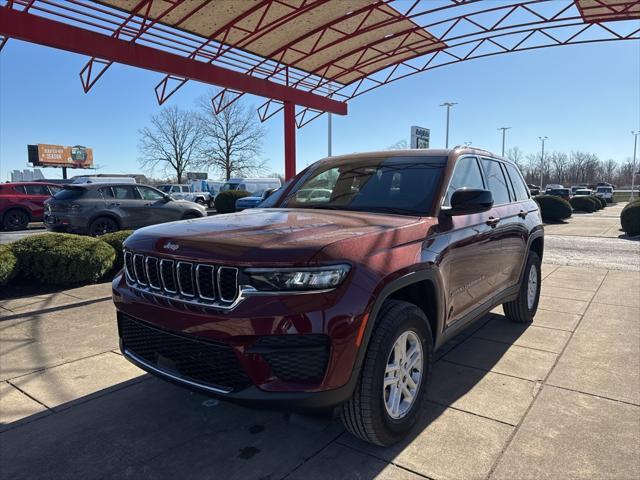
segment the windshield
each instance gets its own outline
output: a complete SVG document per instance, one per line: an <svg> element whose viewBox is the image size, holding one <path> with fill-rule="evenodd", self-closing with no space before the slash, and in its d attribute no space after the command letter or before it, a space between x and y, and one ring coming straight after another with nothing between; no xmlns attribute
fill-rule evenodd
<svg viewBox="0 0 640 480"><path fill-rule="evenodd" d="M430 213L446 161L446 157L424 156L426 157L395 157L387 158L355 159L348 162L324 162L291 192L287 196L280 206L292 208L311 208L378 212L411 215L425 215Z"/></svg>
<svg viewBox="0 0 640 480"><path fill-rule="evenodd" d="M610 187L599 187L598 189L597 187L597 192L606 193L610 193L612 192L612 188Z"/></svg>

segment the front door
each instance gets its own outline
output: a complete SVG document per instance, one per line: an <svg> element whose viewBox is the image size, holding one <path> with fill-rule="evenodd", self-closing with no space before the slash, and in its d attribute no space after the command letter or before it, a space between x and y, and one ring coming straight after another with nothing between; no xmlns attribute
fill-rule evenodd
<svg viewBox="0 0 640 480"><path fill-rule="evenodd" d="M172 202L167 202L164 195L159 191L153 188L145 186L136 186L141 198L140 202L140 206L142 213L142 225L149 225L182 219L181 218L182 212L179 208L175 208L175 204L171 205Z"/></svg>
<svg viewBox="0 0 640 480"><path fill-rule="evenodd" d="M450 325L462 318L491 296L493 287L499 266L497 260L501 250L497 244L493 222L494 210L477 214L450 216L442 214L440 224L441 232L435 239L434 248L438 249L438 244L443 245L441 253L440 268L445 291L447 295L446 326ZM478 161L475 155L459 158L446 191L443 207L449 207L451 196L455 190L462 188L486 189L486 187Z"/></svg>

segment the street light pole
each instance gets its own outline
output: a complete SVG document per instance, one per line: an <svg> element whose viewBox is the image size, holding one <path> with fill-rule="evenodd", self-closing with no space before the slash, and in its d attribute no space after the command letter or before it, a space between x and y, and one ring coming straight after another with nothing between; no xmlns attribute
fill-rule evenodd
<svg viewBox="0 0 640 480"><path fill-rule="evenodd" d="M634 135L634 150L632 166L632 173L631 190L630 201L632 201L634 197L635 178L636 170L636 161L637 145L638 135L640 135L640 131L633 132L632 130L632 135Z"/></svg>
<svg viewBox="0 0 640 480"><path fill-rule="evenodd" d="M328 114L328 122L327 127L328 131L327 140L327 156L330 157L332 156L332 115L329 111ZM331 94L332 90L330 83L329 85L329 94L330 92L329 98L331 98Z"/></svg>
<svg viewBox="0 0 640 480"><path fill-rule="evenodd" d="M457 102L445 102L439 106L446 106L447 110L446 115L446 135L445 148L448 148L449 140L449 132L450 114L450 110L452 106L457 104Z"/></svg>
<svg viewBox="0 0 640 480"><path fill-rule="evenodd" d="M541 162L540 166L541 170L540 175L540 187L542 190L543 186L543 182L544 162L544 154L545 140L549 137L545 136L543 137L538 137L541 141Z"/></svg>
<svg viewBox="0 0 640 480"><path fill-rule="evenodd" d="M511 129L511 127L499 127L498 130L502 130L502 155L504 158L505 150L505 142L506 130Z"/></svg>

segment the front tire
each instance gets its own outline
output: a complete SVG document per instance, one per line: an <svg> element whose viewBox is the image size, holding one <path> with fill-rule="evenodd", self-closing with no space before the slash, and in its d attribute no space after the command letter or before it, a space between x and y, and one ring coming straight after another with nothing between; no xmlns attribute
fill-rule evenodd
<svg viewBox="0 0 640 480"><path fill-rule="evenodd" d="M381 446L389 446L404 438L414 426L421 409L430 375L433 359L433 339L428 320L423 311L411 303L394 300L386 300L380 310L368 347L358 382L351 398L342 405L342 419L346 429L362 440Z"/></svg>
<svg viewBox="0 0 640 480"><path fill-rule="evenodd" d="M537 310L539 301L541 286L541 261L536 252L531 251L528 256L526 265L518 296L515 300L503 304L504 314L511 320L518 323L523 323L527 324L532 322Z"/></svg>

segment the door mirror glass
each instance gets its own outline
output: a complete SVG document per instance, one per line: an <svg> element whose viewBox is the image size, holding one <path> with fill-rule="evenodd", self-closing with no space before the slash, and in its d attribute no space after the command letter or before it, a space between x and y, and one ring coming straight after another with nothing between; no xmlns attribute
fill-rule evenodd
<svg viewBox="0 0 640 480"><path fill-rule="evenodd" d="M493 194L489 190L477 189L463 188L455 191L451 197L451 208L445 211L450 215L457 215L479 213L487 211L493 207Z"/></svg>

